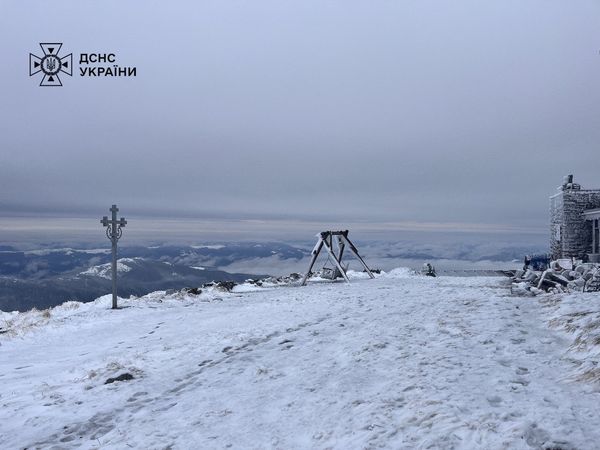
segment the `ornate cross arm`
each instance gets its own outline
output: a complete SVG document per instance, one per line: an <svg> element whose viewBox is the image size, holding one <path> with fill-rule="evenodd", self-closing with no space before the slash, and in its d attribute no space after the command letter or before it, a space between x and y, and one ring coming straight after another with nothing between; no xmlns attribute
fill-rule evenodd
<svg viewBox="0 0 600 450"><path fill-rule="evenodd" d="M116 243L121 237L123 232L121 228L124 228L127 223L124 217L117 220L117 213L119 210L116 205L112 205L110 209L112 216L109 220L108 216L104 216L100 221L103 226L106 227L106 234L108 238L112 242Z"/></svg>

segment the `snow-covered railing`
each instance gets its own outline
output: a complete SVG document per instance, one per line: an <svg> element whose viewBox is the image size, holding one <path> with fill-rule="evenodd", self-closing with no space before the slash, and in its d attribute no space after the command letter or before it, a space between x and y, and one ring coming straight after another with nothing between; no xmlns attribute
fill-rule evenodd
<svg viewBox="0 0 600 450"><path fill-rule="evenodd" d="M514 270L488 269L438 269L437 272L438 275L453 276L503 276L510 277L514 276L515 272Z"/></svg>

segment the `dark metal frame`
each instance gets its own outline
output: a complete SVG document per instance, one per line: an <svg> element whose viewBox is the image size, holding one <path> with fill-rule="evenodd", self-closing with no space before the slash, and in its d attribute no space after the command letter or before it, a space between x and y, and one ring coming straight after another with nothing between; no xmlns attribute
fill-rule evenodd
<svg viewBox="0 0 600 450"><path fill-rule="evenodd" d="M333 260L339 272L349 284L349 280L347 274L341 263L345 248L348 246L349 250L360 262L370 277L370 278L374 278L374 276L358 252L358 251L348 237L349 230L344 230L342 231L326 231L322 232L318 235L318 240L311 254L312 254L310 265L301 283L301 286L306 285L307 280L312 274L312 269L322 248L325 247L329 255ZM333 249L333 237L337 236L338 250L338 255L336 255Z"/></svg>

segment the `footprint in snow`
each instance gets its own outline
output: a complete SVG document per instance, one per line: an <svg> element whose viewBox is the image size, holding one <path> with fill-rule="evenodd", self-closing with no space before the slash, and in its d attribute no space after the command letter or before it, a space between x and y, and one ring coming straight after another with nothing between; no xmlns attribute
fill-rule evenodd
<svg viewBox="0 0 600 450"><path fill-rule="evenodd" d="M284 339L284 340L278 343L278 345L282 345L283 346L281 350L287 350L293 347L292 340L288 339Z"/></svg>
<svg viewBox="0 0 600 450"><path fill-rule="evenodd" d="M133 402L138 400L140 398L138 397L144 396L148 394L148 392L144 391L134 393L129 399L128 397L127 402Z"/></svg>
<svg viewBox="0 0 600 450"><path fill-rule="evenodd" d="M492 397L488 397L487 400L490 405L495 407L499 406L502 402L502 398L498 396L490 396Z"/></svg>
<svg viewBox="0 0 600 450"><path fill-rule="evenodd" d="M531 423L524 432L523 437L528 445L531 447L543 448L541 447L550 440L550 436L548 432L543 429L538 427L537 423ZM551 447L543 447L546 448L553 448Z"/></svg>

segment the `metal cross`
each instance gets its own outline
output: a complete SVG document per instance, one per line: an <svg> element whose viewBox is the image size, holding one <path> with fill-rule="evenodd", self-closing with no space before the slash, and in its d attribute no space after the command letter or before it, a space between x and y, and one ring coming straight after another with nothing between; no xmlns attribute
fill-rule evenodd
<svg viewBox="0 0 600 450"><path fill-rule="evenodd" d="M117 242L121 237L123 232L122 227L123 229L128 222L123 218L117 220L117 213L119 210L115 204L110 209L112 217L109 221L108 216L104 216L101 220L101 224L106 227L106 234L112 245L112 309L117 309Z"/></svg>

